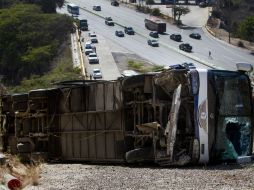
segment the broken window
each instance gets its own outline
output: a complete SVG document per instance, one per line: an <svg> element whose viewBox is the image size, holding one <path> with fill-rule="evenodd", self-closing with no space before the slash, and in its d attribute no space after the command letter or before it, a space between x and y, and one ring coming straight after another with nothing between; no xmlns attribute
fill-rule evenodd
<svg viewBox="0 0 254 190"><path fill-rule="evenodd" d="M252 134L251 113L251 102L250 95L249 82L248 77L244 75L239 73L227 72L221 73L223 72L214 72L214 75L217 98L217 107L218 117L216 130L216 134L215 151L216 159L221 160L235 160L239 156L245 156L250 154L251 150L251 138Z"/></svg>

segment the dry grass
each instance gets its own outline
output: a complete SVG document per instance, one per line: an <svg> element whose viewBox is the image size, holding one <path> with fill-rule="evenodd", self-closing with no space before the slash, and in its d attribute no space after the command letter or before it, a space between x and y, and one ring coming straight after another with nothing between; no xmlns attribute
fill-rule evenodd
<svg viewBox="0 0 254 190"><path fill-rule="evenodd" d="M140 73L154 72L160 70L164 68L164 66L155 65L151 65L145 64L146 63L141 60L128 60L128 69L131 69L136 71Z"/></svg>

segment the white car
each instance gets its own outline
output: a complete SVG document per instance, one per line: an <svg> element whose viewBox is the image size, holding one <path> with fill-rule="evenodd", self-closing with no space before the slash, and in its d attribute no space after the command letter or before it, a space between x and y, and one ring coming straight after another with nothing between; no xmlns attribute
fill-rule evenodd
<svg viewBox="0 0 254 190"><path fill-rule="evenodd" d="M88 56L88 58L89 64L98 63L99 63L99 60L96 53L92 52L94 53L90 53Z"/></svg>
<svg viewBox="0 0 254 190"><path fill-rule="evenodd" d="M102 78L102 74L100 70L101 69L93 69L93 74L92 75L94 79L98 79Z"/></svg>
<svg viewBox="0 0 254 190"><path fill-rule="evenodd" d="M97 35L93 33L94 34L90 34L90 41L93 43L98 43Z"/></svg>
<svg viewBox="0 0 254 190"><path fill-rule="evenodd" d="M89 55L89 54L94 52L94 49L91 42L86 42L85 45L85 54L88 55Z"/></svg>
<svg viewBox="0 0 254 190"><path fill-rule="evenodd" d="M153 47L158 47L159 45L159 44L158 40L153 39L149 39L148 41L148 45L152 46Z"/></svg>

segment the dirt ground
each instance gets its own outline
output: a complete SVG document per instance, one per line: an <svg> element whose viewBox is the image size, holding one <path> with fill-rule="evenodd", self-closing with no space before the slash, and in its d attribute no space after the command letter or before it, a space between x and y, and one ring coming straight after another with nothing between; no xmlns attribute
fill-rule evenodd
<svg viewBox="0 0 254 190"><path fill-rule="evenodd" d="M64 189L83 189L96 190L101 189L109 190L114 189L118 190L122 189L139 190L143 189L156 190L173 189L177 190L186 189L193 189L197 190L210 189L227 190L235 189L254 190L254 165L241 166L231 165L225 165L204 167L204 166L195 167L173 168L161 168L154 166L138 166L112 165L101 165L79 164L44 164L42 168L41 178L38 186L32 186L25 188L30 190L51 189L51 190Z"/></svg>
<svg viewBox="0 0 254 190"><path fill-rule="evenodd" d="M128 53L112 52L112 54L113 56L119 71L120 71L121 74L124 70L130 70L134 68L128 68L128 61L133 60L131 61L136 61L142 63L145 68L150 68L154 66L153 64L145 59L144 59L136 54Z"/></svg>

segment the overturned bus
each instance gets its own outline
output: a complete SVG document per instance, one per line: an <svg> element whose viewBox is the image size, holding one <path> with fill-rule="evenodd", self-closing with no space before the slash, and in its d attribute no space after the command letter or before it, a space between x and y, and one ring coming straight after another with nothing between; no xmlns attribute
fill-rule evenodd
<svg viewBox="0 0 254 190"><path fill-rule="evenodd" d="M1 129L3 150L14 154L27 155L31 157L38 155L43 155L50 159L57 159L65 161L114 162L125 163L152 161L161 165L179 165L218 162L236 161L240 158L251 156L252 152L252 132L253 128L252 115L251 87L249 77L242 72L218 70L190 70L182 68L166 70L160 73L144 74L121 78L115 81L70 81L59 83L55 89L47 89L33 90L23 94L2 95L1 100Z"/></svg>

